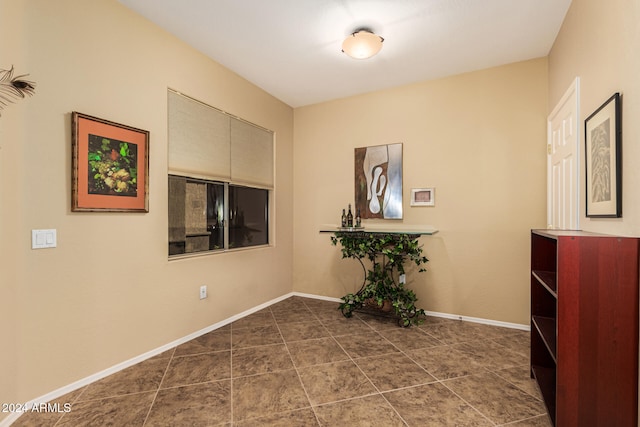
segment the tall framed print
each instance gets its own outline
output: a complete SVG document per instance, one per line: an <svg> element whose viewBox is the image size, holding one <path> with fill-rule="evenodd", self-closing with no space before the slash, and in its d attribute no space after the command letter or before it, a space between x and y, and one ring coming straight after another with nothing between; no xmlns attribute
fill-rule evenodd
<svg viewBox="0 0 640 427"><path fill-rule="evenodd" d="M592 217L614 218L622 216L622 190L621 115L620 94L616 93L585 120L585 160L586 182L586 217Z"/></svg>
<svg viewBox="0 0 640 427"><path fill-rule="evenodd" d="M355 197L356 211L360 212L361 218L366 219L402 219L403 215L402 194L402 175L403 147L402 143L355 148L354 157L355 179Z"/></svg>

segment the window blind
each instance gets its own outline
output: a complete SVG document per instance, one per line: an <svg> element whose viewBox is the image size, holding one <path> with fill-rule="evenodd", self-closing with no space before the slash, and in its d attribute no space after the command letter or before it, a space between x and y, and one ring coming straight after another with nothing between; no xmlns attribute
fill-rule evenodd
<svg viewBox="0 0 640 427"><path fill-rule="evenodd" d="M267 130L227 114L217 109L170 90L168 94L169 154L169 172L173 174L200 177L246 185L272 189L274 184L274 155L273 132Z"/></svg>
<svg viewBox="0 0 640 427"><path fill-rule="evenodd" d="M230 116L206 105L169 90L168 97L168 160L169 172L174 174L201 177L217 180L230 181Z"/></svg>
<svg viewBox="0 0 640 427"><path fill-rule="evenodd" d="M237 119L231 119L231 176L234 183L258 186L269 188L273 188L273 133Z"/></svg>

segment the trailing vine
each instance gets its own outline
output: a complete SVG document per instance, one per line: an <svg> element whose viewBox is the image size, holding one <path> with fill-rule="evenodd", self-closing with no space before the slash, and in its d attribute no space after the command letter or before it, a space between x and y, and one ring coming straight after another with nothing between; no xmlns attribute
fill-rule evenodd
<svg viewBox="0 0 640 427"><path fill-rule="evenodd" d="M424 310L416 307L417 298L414 291L407 289L403 283L396 281L396 277L405 273L405 263L409 262L415 264L420 272L426 271L425 264L429 261L423 254L422 246L418 242L417 235L388 233L344 232L337 232L331 239L333 245L341 245L342 258L352 258L359 261L366 273L362 288L357 293L350 293L344 296L339 308L346 317L351 317L353 311L366 305L371 306L384 310L393 310L399 320L399 324L405 327L421 323L425 314ZM368 259L372 265L368 271L364 266L363 259Z"/></svg>

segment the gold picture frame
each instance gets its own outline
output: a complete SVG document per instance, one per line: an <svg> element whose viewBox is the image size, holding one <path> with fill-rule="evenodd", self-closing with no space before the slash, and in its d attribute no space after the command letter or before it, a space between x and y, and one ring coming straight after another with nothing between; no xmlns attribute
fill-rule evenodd
<svg viewBox="0 0 640 427"><path fill-rule="evenodd" d="M72 212L105 211L110 212L149 212L148 201L149 161L149 132L77 112L72 112Z"/></svg>

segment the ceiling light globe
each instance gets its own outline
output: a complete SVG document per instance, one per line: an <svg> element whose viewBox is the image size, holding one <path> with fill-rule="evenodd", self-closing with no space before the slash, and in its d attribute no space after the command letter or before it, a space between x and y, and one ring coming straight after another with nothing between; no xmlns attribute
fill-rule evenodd
<svg viewBox="0 0 640 427"><path fill-rule="evenodd" d="M354 59L367 59L377 54L381 50L384 39L381 37L366 30L360 30L348 36L343 42L342 47L342 51Z"/></svg>

